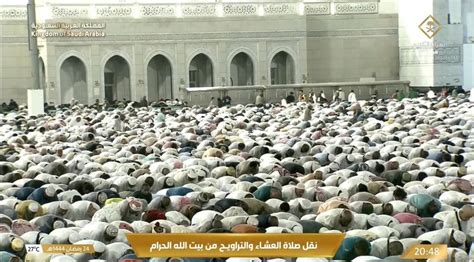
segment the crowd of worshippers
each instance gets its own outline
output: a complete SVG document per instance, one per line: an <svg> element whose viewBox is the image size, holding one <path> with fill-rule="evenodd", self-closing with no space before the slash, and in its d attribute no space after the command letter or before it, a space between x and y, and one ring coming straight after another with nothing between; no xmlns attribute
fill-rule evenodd
<svg viewBox="0 0 474 262"><path fill-rule="evenodd" d="M228 95L223 96L225 97L218 97L216 102L216 100L215 97L211 97L211 102L210 100L209 106L215 106L219 107L230 106L232 102L232 98Z"/></svg>
<svg viewBox="0 0 474 262"><path fill-rule="evenodd" d="M127 106L135 108L144 107L159 108L163 107L178 106L186 106L188 102L177 99L161 99L157 101L149 102L145 95L140 101L132 101L124 99L120 100L116 100L110 101L105 99L103 103L98 99L91 105L80 105L95 109L99 111L105 110L122 109L127 107ZM62 110L74 107L79 105L79 101L73 98L72 98L70 102L66 104L55 105L52 103L44 103L44 112L47 114L54 114L58 110ZM15 109L18 110L18 107Z"/></svg>
<svg viewBox="0 0 474 262"><path fill-rule="evenodd" d="M169 111L164 107L135 107L132 102L124 107L103 110L78 104L58 109L54 114L29 117L21 105L18 111L0 115L0 261L41 261L62 262L91 260L115 261L137 258L127 240L126 233L344 233L344 240L333 259L347 261L401 261L400 255L415 244L447 244L449 261L468 261L474 232L474 100L462 95L448 97L377 100L350 102L344 99L327 104L300 102L282 104L182 107ZM48 254L26 253L26 244L92 244L95 252L91 254ZM258 261L262 258L235 259L211 259L184 259L190 261ZM323 258L299 258L295 261L330 261ZM284 258L274 258L267 261L292 261ZM169 261L164 258L150 258L149 261Z"/></svg>
<svg viewBox="0 0 474 262"><path fill-rule="evenodd" d="M354 90L351 90L348 94L346 100L346 95L342 88L338 88L335 92L333 92L332 100L327 98L324 91L322 90L318 93L310 92L306 95L302 89L298 91L298 99L296 99L294 92L290 92L288 96L282 100L282 104L299 102L316 103L323 103L336 102L347 101L353 103L357 102L358 100ZM437 94L431 87L423 96L430 99L435 99L439 96L440 97L446 97L450 95L450 94L455 97L460 93L465 95L466 92L460 87L450 89L448 88L442 88ZM395 92L391 95L391 99L403 100L406 96L404 92L399 90L395 90ZM419 92L415 89L411 88L408 95L409 98L415 98L419 96ZM371 99L378 99L378 90L373 90L370 95Z"/></svg>
<svg viewBox="0 0 474 262"><path fill-rule="evenodd" d="M335 102L340 103L338 102L346 101L353 103L357 102L358 100L354 90L351 90L347 97L347 101L345 96L345 92L340 88L335 91L333 95L332 100L329 100L326 96L323 90L322 90L317 94L313 92L310 92L306 95L302 89L298 91L298 99L295 98L294 92L290 92L288 96L282 100L282 104L293 103L297 102L318 103L324 103ZM377 98L376 92L375 95L370 98L374 99L378 99Z"/></svg>
<svg viewBox="0 0 474 262"><path fill-rule="evenodd" d="M17 111L19 107L18 103L13 99L10 99L9 103L3 102L0 106L0 113L3 113L13 111Z"/></svg>

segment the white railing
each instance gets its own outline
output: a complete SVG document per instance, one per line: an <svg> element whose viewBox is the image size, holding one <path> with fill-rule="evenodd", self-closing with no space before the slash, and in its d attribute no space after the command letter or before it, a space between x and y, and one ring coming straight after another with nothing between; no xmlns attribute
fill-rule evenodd
<svg viewBox="0 0 474 262"><path fill-rule="evenodd" d="M391 81L338 82L330 83L314 83L296 84L274 85L233 86L201 87L187 88L183 89L184 93L184 98L189 104L204 105L209 104L211 97L222 97L228 94L232 99L232 104L246 104L255 102L255 97L263 91L266 102L279 102L292 91L296 96L299 90L303 90L306 95L310 92L317 93L323 91L328 99L332 97L333 93L340 88L347 94L353 89L359 99L369 99L376 90L378 98L387 98L391 97L395 90L403 91L408 96L410 81L389 80Z"/></svg>
<svg viewBox="0 0 474 262"><path fill-rule="evenodd" d="M105 1L93 4L58 4L54 3L41 6L37 6L37 16L42 20L69 18L75 19L80 18L96 19L111 18L132 18L136 19L145 18L161 18L210 17L260 16L289 15L311 16L314 15L339 15L372 14L378 13L379 0L315 0L311 2L300 1L282 2L259 2L257 3L247 2L199 3L160 3L156 4L152 3L108 3ZM26 19L26 6L0 5L0 20L21 20Z"/></svg>

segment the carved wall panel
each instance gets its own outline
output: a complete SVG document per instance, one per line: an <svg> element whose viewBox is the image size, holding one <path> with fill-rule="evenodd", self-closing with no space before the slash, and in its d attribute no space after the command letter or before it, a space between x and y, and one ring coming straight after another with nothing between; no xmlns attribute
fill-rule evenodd
<svg viewBox="0 0 474 262"><path fill-rule="evenodd" d="M378 13L378 3L376 2L363 2L361 3L335 3L335 14L373 14Z"/></svg>

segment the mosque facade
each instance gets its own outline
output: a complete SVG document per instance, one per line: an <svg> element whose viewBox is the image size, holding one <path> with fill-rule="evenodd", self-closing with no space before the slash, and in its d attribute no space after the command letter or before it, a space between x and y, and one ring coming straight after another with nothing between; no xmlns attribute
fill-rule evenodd
<svg viewBox="0 0 474 262"><path fill-rule="evenodd" d="M364 81L407 80L420 87L437 86L463 86L466 90L472 87L474 38L473 29L465 24L473 21L473 5L468 1L449 1L448 7L433 0L423 2L419 9L426 9L410 21L405 14L412 14L404 1L384 0L252 1L236 1L160 3L156 1L133 1L73 2L52 0L37 2L37 22L34 27L40 50L40 80L48 102L69 103L73 98L83 103L93 103L96 99L105 100L139 99L145 96L150 100L180 98L184 88L201 87L270 85ZM27 37L26 6L1 4L0 9L1 41L0 100L6 101L12 98L21 102L26 101L26 92L31 82L31 71ZM442 28L437 35L431 38L418 27L428 15L433 13Z"/></svg>

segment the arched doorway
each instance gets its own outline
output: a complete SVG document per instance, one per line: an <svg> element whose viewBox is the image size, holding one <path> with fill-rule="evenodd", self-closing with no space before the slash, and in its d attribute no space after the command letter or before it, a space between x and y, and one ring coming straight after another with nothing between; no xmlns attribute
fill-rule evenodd
<svg viewBox="0 0 474 262"><path fill-rule="evenodd" d="M254 85L254 70L253 63L250 57L246 53L242 52L234 56L231 62L230 69L230 73L231 77L230 81L230 85L235 86L239 86Z"/></svg>
<svg viewBox="0 0 474 262"><path fill-rule="evenodd" d="M122 100L130 101L131 99L130 69L127 61L121 56L115 55L109 59L105 65L104 74L104 86L105 100L110 102L115 101L124 101Z"/></svg>
<svg viewBox="0 0 474 262"><path fill-rule="evenodd" d="M207 55L201 54L197 54L191 61L189 67L189 87L208 87L213 86L214 82L213 81L213 66L211 61Z"/></svg>
<svg viewBox="0 0 474 262"><path fill-rule="evenodd" d="M147 68L148 96L149 101L157 101L161 99L173 99L172 84L172 69L170 61L166 57L162 55L155 55L150 61Z"/></svg>
<svg viewBox="0 0 474 262"><path fill-rule="evenodd" d="M295 79L294 74L295 76L294 62L293 58L286 52L280 51L272 58L271 65L271 85L282 84L293 84Z"/></svg>
<svg viewBox="0 0 474 262"><path fill-rule="evenodd" d="M39 70L40 86L41 89L45 90L46 86L46 80L45 67L44 62L42 58L39 59L40 66Z"/></svg>
<svg viewBox="0 0 474 262"><path fill-rule="evenodd" d="M48 101L46 95L47 94L46 89L46 78L45 67L43 59L40 56L39 61L40 66L39 69L40 87L43 91L43 95L45 103L46 102Z"/></svg>
<svg viewBox="0 0 474 262"><path fill-rule="evenodd" d="M84 104L88 104L88 97L87 82L86 69L83 61L73 55L64 61L61 66L60 73L60 79L61 101L62 104L70 103L73 98L80 103Z"/></svg>

